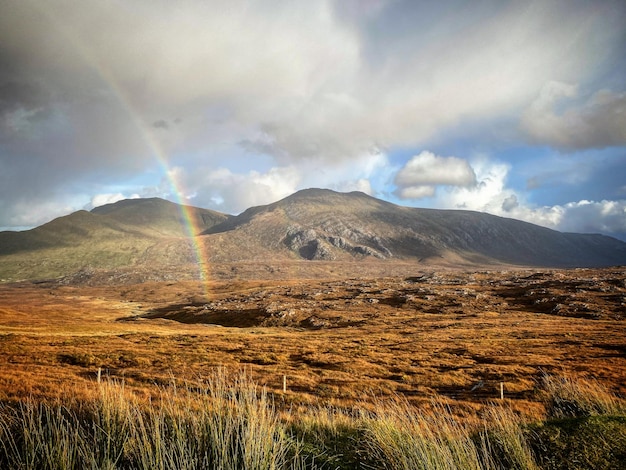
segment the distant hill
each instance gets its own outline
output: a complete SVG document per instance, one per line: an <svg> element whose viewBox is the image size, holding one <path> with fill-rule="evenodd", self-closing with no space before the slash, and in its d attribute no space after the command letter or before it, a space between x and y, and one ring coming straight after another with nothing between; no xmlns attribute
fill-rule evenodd
<svg viewBox="0 0 626 470"><path fill-rule="evenodd" d="M603 235L563 233L516 220L470 211L408 208L380 200L359 192L343 193L320 189L307 189L269 205L254 207L235 217L196 207L183 206L157 198L125 200L86 211L79 211L25 232L0 232L0 280L33 279L65 276L83 269L117 269L168 270L175 273L196 262L198 250L205 260L213 264L252 262L274 263L313 260L342 262L379 261L383 263L408 262L426 266L432 265L470 267L502 265L518 265L544 267L577 267L619 265L626 264L626 243ZM189 219L197 237L190 237Z"/></svg>
<svg viewBox="0 0 626 470"><path fill-rule="evenodd" d="M215 211L189 206L184 206L158 198L151 198L147 199L130 199L120 201L95 208L91 211L92 214L105 216L111 220L147 233L152 232L152 235L163 236L173 236L177 237L190 235L190 229L194 231L193 235L198 234L215 225L228 220L231 216ZM192 220L190 224L188 219Z"/></svg>
<svg viewBox="0 0 626 470"><path fill-rule="evenodd" d="M175 264L194 261L189 241L190 228L187 219L192 221L193 230L200 232L231 217L214 211L188 206L183 206L158 198L125 200L99 207L90 211L79 211L57 219L31 230L20 232L0 231L0 279L25 279L55 277L65 275L85 267L109 269L155 263L151 252L159 253L159 264ZM178 247L167 255L160 248L164 244Z"/></svg>

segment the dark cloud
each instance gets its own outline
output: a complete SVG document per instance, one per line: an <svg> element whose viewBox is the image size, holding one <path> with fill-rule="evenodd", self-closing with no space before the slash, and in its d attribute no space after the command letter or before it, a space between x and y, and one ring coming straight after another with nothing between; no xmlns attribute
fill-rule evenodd
<svg viewBox="0 0 626 470"><path fill-rule="evenodd" d="M514 209L520 206L516 195L511 195L506 198L502 203L502 210L506 212L509 212Z"/></svg>
<svg viewBox="0 0 626 470"><path fill-rule="evenodd" d="M4 82L0 81L0 112L4 113L12 111L18 108L32 109L41 106L49 101L44 95L43 90L38 86L28 81L18 81L13 77Z"/></svg>

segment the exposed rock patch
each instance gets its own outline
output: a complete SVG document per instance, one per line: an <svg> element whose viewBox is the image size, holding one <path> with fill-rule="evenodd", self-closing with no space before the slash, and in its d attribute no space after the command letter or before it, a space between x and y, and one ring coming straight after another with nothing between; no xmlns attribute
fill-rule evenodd
<svg viewBox="0 0 626 470"><path fill-rule="evenodd" d="M286 327L310 329L345 328L363 325L375 321L380 316L410 316L418 314L454 314L460 317L494 315L506 315L512 311L593 320L601 319L622 320L626 313L626 288L621 287L626 275L622 271L594 271L603 274L587 278L580 272L573 272L578 276L562 277L560 272L537 273L532 275L513 273L434 273L406 278L402 280L376 279L372 280L352 279L337 281L314 281L301 286L276 286L227 295L223 298L206 302L179 303L163 306L124 320L168 319L186 323L197 323L236 327Z"/></svg>
<svg viewBox="0 0 626 470"><path fill-rule="evenodd" d="M366 239L360 232L345 228L340 233L354 239L351 240L345 237L303 228L297 225L293 225L288 228L282 241L290 250L298 253L300 257L309 260L333 260L337 258L335 251L343 252L358 257L373 257L379 259L385 259L392 256L391 251L385 247L379 237L374 236ZM361 240L369 241L372 246L354 243ZM322 228L329 228L328 224Z"/></svg>

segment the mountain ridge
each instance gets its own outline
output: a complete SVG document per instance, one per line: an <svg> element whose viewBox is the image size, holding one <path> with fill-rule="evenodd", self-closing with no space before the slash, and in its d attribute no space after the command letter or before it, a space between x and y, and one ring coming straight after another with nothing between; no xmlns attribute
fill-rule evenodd
<svg viewBox="0 0 626 470"><path fill-rule="evenodd" d="M282 243L305 259L341 259L342 251L358 256L371 256L382 259L394 258L431 258L453 253L474 262L495 263L499 262L528 265L564 267L621 264L626 263L626 244L606 235L565 233L517 220L474 211L428 209L399 206L359 192L339 193L328 190L313 189L300 191L272 204L252 208L208 229L205 234L223 233L235 230L257 231L268 246L274 243L282 230Z"/></svg>
<svg viewBox="0 0 626 470"><path fill-rule="evenodd" d="M517 220L474 211L426 209L401 206L359 192L341 193L326 189L314 188L300 191L270 204L252 207L235 216L191 206L184 206L158 198L124 200L98 207L89 212L77 211L25 232L0 232L0 279L28 279L63 276L88 266L98 269L140 268L180 270L197 262L199 255L209 263L257 262L272 263L306 261L350 262L373 261L382 263L409 262L418 265L441 265L467 267L509 265L547 267L579 267L619 265L626 264L626 243L605 235L565 233ZM190 222L195 235L190 237Z"/></svg>

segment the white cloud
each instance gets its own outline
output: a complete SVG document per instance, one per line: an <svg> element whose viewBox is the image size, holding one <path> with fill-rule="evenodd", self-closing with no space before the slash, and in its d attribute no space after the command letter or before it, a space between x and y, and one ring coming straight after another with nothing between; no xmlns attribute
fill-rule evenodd
<svg viewBox="0 0 626 470"><path fill-rule="evenodd" d="M536 206L526 202L524 195L516 192L507 186L507 179L510 167L503 163L482 158L471 163L476 172L478 184L472 188L453 187L437 196L434 203L435 207L474 210L525 221L560 231L584 233L603 233L620 237L626 237L626 200L615 200L591 201L583 200L549 206Z"/></svg>
<svg viewBox="0 0 626 470"><path fill-rule="evenodd" d="M506 187L507 176L510 169L509 165L482 157L476 157L471 166L475 174L476 184L472 186L458 187L452 187L442 193L437 199L437 206L442 207L464 209L497 213L501 210L505 200L514 193Z"/></svg>
<svg viewBox="0 0 626 470"><path fill-rule="evenodd" d="M455 157L446 157L438 156L428 151L422 151L419 155L413 156L397 174L394 181L398 189L397 193L399 197L406 199L416 199L435 195L435 187L440 185L470 187L476 185L476 176L473 169L466 160Z"/></svg>
<svg viewBox="0 0 626 470"><path fill-rule="evenodd" d="M250 207L274 202L295 192L301 177L297 170L293 167L274 167L265 172L252 171L245 173L235 173L225 168L209 171L195 172L191 173L181 168L175 169L175 179L179 188L185 192L184 196L190 204L203 207L209 207L227 213L236 214Z"/></svg>
<svg viewBox="0 0 626 470"><path fill-rule="evenodd" d="M534 143L545 144L564 149L603 148L613 146L626 145L626 93L615 93L609 90L599 90L582 103L574 101L577 96L577 88L570 84L558 82L550 82L545 84L537 98L522 116L521 126ZM565 108L561 111L556 111L559 107L563 108L565 102Z"/></svg>
<svg viewBox="0 0 626 470"><path fill-rule="evenodd" d="M250 207L272 203L302 189L313 187L330 188L339 191L360 191L373 195L371 180L381 174L386 174L388 161L383 153L369 153L360 156L354 160L329 163L319 159L310 159L296 162L288 166L278 166L259 171L238 172L227 168L212 169L208 168L196 168L193 172L181 167L176 167L170 170L168 178L158 189L164 196L171 197L172 192L177 192L179 198L188 203L229 213L236 214Z"/></svg>
<svg viewBox="0 0 626 470"><path fill-rule="evenodd" d="M396 195L402 199L420 199L428 197L431 197L435 195L436 189L434 186L411 186L406 188L401 188L396 191Z"/></svg>
<svg viewBox="0 0 626 470"><path fill-rule="evenodd" d="M561 231L572 232L597 233L619 234L626 235L626 200L609 201L605 200L601 201L589 201L584 200L576 202L571 202L559 207L560 219L556 224L556 228ZM548 210L554 210L553 207Z"/></svg>
<svg viewBox="0 0 626 470"><path fill-rule="evenodd" d="M61 198L58 199L54 198L46 200L40 200L35 204L30 201L22 200L3 210L5 217L3 221L6 230L20 230L32 228L48 222L57 217L64 216L75 211L77 207L81 207L84 205L75 201ZM3 204L0 204L1 209Z"/></svg>
<svg viewBox="0 0 626 470"><path fill-rule="evenodd" d="M398 173L395 180L396 184L403 186L438 185L463 186L473 186L476 182L476 176L473 170L467 161L463 159L455 157L446 157L438 156L428 151L422 151L419 155L412 157Z"/></svg>
<svg viewBox="0 0 626 470"><path fill-rule="evenodd" d="M559 205L537 207L521 205L503 213L493 212L497 215L514 218L564 232L587 233L601 233L617 237L626 240L626 200L606 201L608 200L596 201L581 200Z"/></svg>
<svg viewBox="0 0 626 470"><path fill-rule="evenodd" d="M372 196L374 192L370 180L363 178L361 178L356 180L344 181L329 186L330 188L340 192L348 192L359 191L365 193Z"/></svg>

